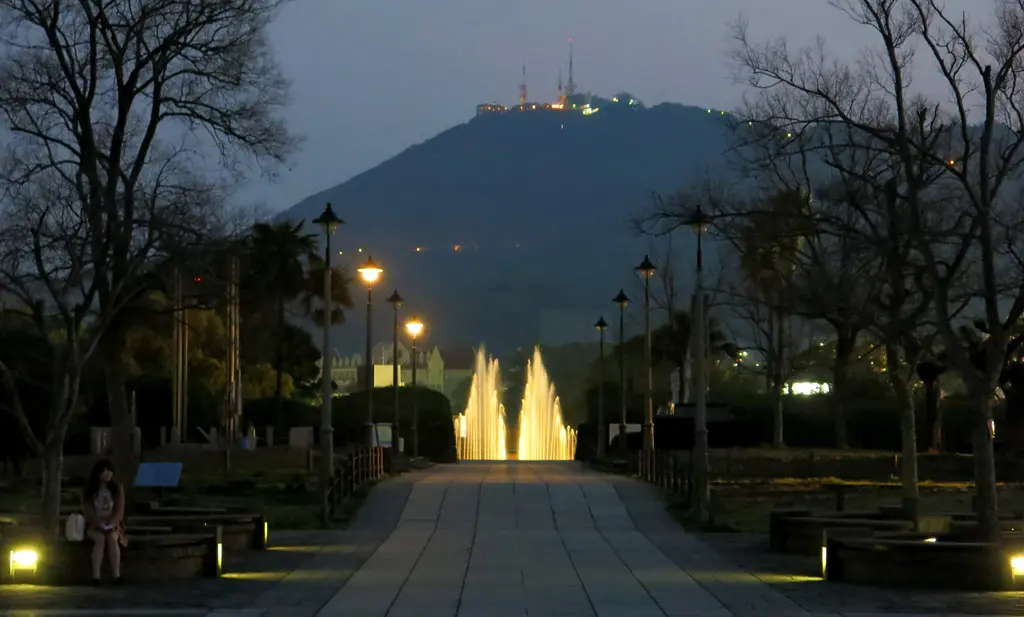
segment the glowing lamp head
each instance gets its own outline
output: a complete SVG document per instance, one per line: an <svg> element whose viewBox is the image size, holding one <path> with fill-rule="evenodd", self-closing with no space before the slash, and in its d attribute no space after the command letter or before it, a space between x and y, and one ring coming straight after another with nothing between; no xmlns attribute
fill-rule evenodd
<svg viewBox="0 0 1024 617"><path fill-rule="evenodd" d="M380 279L383 270L373 261L372 257L369 257L366 263L358 269L361 278L367 285L371 285Z"/></svg>
<svg viewBox="0 0 1024 617"><path fill-rule="evenodd" d="M602 315L594 325L594 326L599 332L603 332L608 326L607 322L604 320Z"/></svg>
<svg viewBox="0 0 1024 617"><path fill-rule="evenodd" d="M337 216L334 212L331 203L327 203L325 209L320 216L313 220L313 223L321 227L328 234L332 234L344 221Z"/></svg>
<svg viewBox="0 0 1024 617"><path fill-rule="evenodd" d="M413 317L410 321L406 323L406 330L410 337L414 339L418 337L422 332L424 328L424 324L417 318Z"/></svg>
<svg viewBox="0 0 1024 617"><path fill-rule="evenodd" d="M624 293L624 291L620 289L618 294L614 299L613 297L613 302L617 304L622 310L628 305L630 301L628 297Z"/></svg>
<svg viewBox="0 0 1024 617"><path fill-rule="evenodd" d="M33 549L23 547L19 547L11 551L9 557L9 571L11 575L15 575L20 572L30 572L34 574L38 569L39 555L37 551Z"/></svg>
<svg viewBox="0 0 1024 617"><path fill-rule="evenodd" d="M644 259L635 269L635 271L646 279L650 279L654 275L656 268L647 255L645 255Z"/></svg>
<svg viewBox="0 0 1024 617"><path fill-rule="evenodd" d="M710 222L710 218L702 209L699 204L689 218L687 222L697 235L701 235L707 232Z"/></svg>

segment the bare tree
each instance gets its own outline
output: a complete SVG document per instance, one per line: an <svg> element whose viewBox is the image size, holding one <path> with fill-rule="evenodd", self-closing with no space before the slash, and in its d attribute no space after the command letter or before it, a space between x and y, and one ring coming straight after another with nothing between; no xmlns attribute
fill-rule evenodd
<svg viewBox="0 0 1024 617"><path fill-rule="evenodd" d="M0 111L10 135L0 175L8 196L3 217L33 240L31 250L11 244L18 239L7 233L4 251L20 260L4 275L4 288L17 290L27 306L38 307L40 328L55 314L63 324L54 368L61 387L48 436L29 439L47 453L48 478L43 508L47 523L55 526L59 499L59 450L75 407L82 362L93 353L102 353L117 453L131 461L131 431L121 354L126 326L119 312L145 281L148 267L188 247L219 228L220 190L252 165L276 164L292 151L295 143L278 114L286 100L287 85L274 63L264 32L284 0L133 0L110 3L58 0L0 0Z"/></svg>
<svg viewBox="0 0 1024 617"><path fill-rule="evenodd" d="M994 1L994 20L983 29L943 8L938 0L833 0L833 5L874 34L876 44L850 63L829 56L822 42L804 50L791 50L782 39L762 44L751 42L744 23L737 24L735 58L741 74L754 91L745 113L747 121L795 134L813 134L830 127L829 134L847 136L843 148L882 152L891 166L889 174L858 179L876 190L886 189L905 205L912 226L907 230L922 271L913 284L931 300L936 326L952 367L962 376L978 411L975 424L974 454L979 523L986 536L998 536L991 407L1010 343L1024 310L1017 228L1021 214L1007 185L1020 173L1024 140L1024 58L1024 2L1013 0ZM958 334L953 282L973 262L979 268L973 291L988 335L973 355ZM931 99L912 88L914 71L926 70L940 79L946 91ZM954 202L955 207L945 208L939 216L932 211L936 201ZM844 168L843 160L829 161L831 168Z"/></svg>

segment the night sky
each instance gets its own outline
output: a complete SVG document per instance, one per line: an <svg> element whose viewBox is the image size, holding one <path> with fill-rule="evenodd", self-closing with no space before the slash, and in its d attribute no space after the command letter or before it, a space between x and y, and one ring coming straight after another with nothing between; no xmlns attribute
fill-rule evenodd
<svg viewBox="0 0 1024 617"><path fill-rule="evenodd" d="M822 35L833 52L854 59L860 48L873 41L870 30L856 26L826 0L379 0L368 1L298 0L287 5L271 32L277 58L293 85L293 104L286 113L294 130L306 138L303 148L275 183L255 179L238 195L242 200L261 199L269 210L283 210L309 195L342 182L411 146L472 117L477 102L515 103L524 62L532 100L552 100L556 95L559 68L567 72L568 38L575 39L575 78L580 90L605 95L627 90L649 105L667 101L729 110L737 105L744 89L736 84L728 56L731 43L729 24L743 14L759 40L780 35L803 45ZM945 0L948 7L964 10L969 7L981 17L989 15L990 0ZM922 74L915 83L924 89L935 82Z"/></svg>

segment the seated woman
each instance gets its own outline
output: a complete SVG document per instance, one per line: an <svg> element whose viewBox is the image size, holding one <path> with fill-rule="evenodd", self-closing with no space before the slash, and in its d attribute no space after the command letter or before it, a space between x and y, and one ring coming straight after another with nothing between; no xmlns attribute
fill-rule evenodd
<svg viewBox="0 0 1024 617"><path fill-rule="evenodd" d="M114 478L114 466L109 460L103 459L95 463L86 486L83 498L83 510L85 515L87 536L93 540L92 565L92 581L94 586L100 583L103 560L107 556L115 584L121 584L120 553L121 546L126 546L126 538L123 525L125 496L123 488Z"/></svg>

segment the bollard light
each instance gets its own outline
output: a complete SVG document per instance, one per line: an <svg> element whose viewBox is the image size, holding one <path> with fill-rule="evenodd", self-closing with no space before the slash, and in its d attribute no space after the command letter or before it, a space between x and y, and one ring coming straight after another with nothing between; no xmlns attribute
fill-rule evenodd
<svg viewBox="0 0 1024 617"><path fill-rule="evenodd" d="M12 577L17 576L18 573L30 573L34 576L38 571L39 553L35 549L27 547L18 547L10 552L9 557L9 572Z"/></svg>

